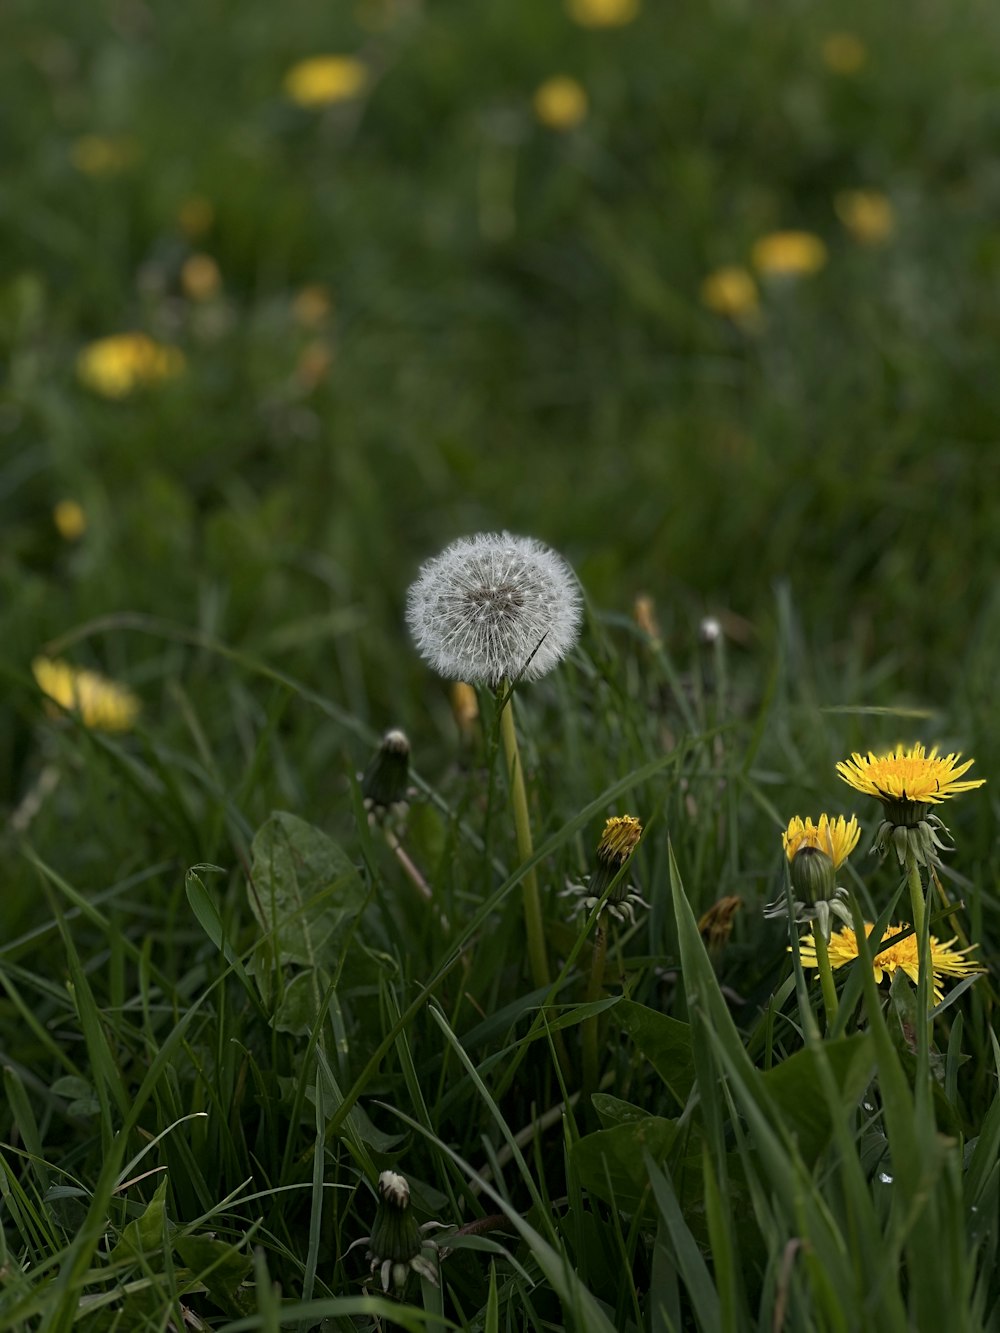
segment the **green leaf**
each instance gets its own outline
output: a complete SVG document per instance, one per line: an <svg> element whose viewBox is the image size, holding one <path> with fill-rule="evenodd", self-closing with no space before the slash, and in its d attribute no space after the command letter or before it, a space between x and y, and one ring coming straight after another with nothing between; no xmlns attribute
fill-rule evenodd
<svg viewBox="0 0 1000 1333"><path fill-rule="evenodd" d="M801 1156L809 1166L813 1163L828 1143L833 1132L831 1109L818 1068L818 1057L815 1050L805 1047L760 1077L773 1103L781 1109L786 1126L795 1134ZM851 1037L825 1042L823 1051L845 1107L857 1102L874 1073L875 1059L873 1044L869 1034L858 1034Z"/></svg>
<svg viewBox="0 0 1000 1333"><path fill-rule="evenodd" d="M248 1293L240 1293L239 1289L246 1280L253 1268L253 1258L239 1252L239 1247L205 1234L175 1237L174 1248L184 1264L191 1270L194 1279L204 1284L212 1301L227 1315L236 1317L252 1312L253 1304Z"/></svg>
<svg viewBox="0 0 1000 1333"><path fill-rule="evenodd" d="M681 1132L677 1121L655 1116L648 1115L585 1136L572 1145L571 1159L583 1186L596 1197L626 1212L636 1213L643 1204L648 1211L652 1203L644 1157L646 1153L657 1164L662 1163L674 1147Z"/></svg>
<svg viewBox="0 0 1000 1333"><path fill-rule="evenodd" d="M248 890L249 901L255 917L283 965L294 964L312 968L336 962L338 934L363 910L367 894L356 868L340 847L321 830L287 812L275 812L255 835L252 845L251 883Z"/></svg>
<svg viewBox="0 0 1000 1333"><path fill-rule="evenodd" d="M649 1113L642 1108L608 1094L594 1093L591 1098L592 1104L600 1120L603 1128L607 1129L616 1125L644 1119Z"/></svg>
<svg viewBox="0 0 1000 1333"><path fill-rule="evenodd" d="M165 1235L169 1234L170 1225L166 1215L166 1201L167 1179L164 1174L152 1198L140 1217L128 1224L121 1237L109 1256L112 1261L119 1261L135 1259L145 1256L147 1262L157 1259L155 1266L158 1272L162 1265L162 1257Z"/></svg>
<svg viewBox="0 0 1000 1333"><path fill-rule="evenodd" d="M629 1033L637 1049L653 1067L680 1107L684 1106L695 1081L695 1071L690 1025L682 1022L632 1001L623 1000L617 1005L616 1016L623 1029Z"/></svg>

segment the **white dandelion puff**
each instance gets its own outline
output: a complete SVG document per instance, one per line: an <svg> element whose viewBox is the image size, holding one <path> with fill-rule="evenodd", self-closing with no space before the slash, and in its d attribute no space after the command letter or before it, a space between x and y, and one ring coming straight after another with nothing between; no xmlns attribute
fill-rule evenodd
<svg viewBox="0 0 1000 1333"><path fill-rule="evenodd" d="M458 540L423 565L408 594L407 620L419 654L442 676L471 683L484 682L495 687L505 678L531 680L547 674L567 655L578 639L582 614L582 599L578 579L567 562L556 552L534 539L504 533L481 534Z"/></svg>

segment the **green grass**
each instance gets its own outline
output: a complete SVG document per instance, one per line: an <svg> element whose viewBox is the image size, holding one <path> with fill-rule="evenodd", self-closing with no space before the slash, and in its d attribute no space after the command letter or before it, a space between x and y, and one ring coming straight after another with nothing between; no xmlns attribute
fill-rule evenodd
<svg viewBox="0 0 1000 1333"><path fill-rule="evenodd" d="M780 833L790 815L857 811L865 832L844 881L870 921L908 919L903 875L865 855L880 813L835 778L836 759L905 738L965 752L989 785L948 804L950 919L931 898L932 933L964 932L991 973L998 955L996 654L1000 645L996 186L991 120L998 18L989 6L653 5L620 31L574 28L556 1L347 6L79 7L9 4L0 293L0 605L0 806L0 1329L297 1329L996 1330L1000 1105L992 975L965 988L928 1023L906 982L877 988L864 965L838 972L839 1022L826 1033L819 986L760 908L785 890ZM534 990L526 952L519 861L492 698L467 736L405 635L403 600L420 562L458 535L501 528L541 537L568 556L589 596L582 644L556 673L516 694L552 990ZM814 277L761 285L762 323L744 330L700 306L701 279L777 227L808 227L826 240L830 262ZM589 871L605 818L628 811L647 828L628 875L652 905L636 926L611 930L602 988L593 997L593 931L559 893ZM372 1233L380 1170L406 1175L418 1219L444 1222L440 1291L411 1277L403 1304L383 1296L354 1240ZM184 349L187 373L116 403L86 390L74 370L86 342L136 328ZM103 734L46 707L30 675L41 651L125 681L144 705L135 731ZM415 790L401 844L434 892L429 907L363 808L357 779L388 726L410 734ZM362 103L315 114L287 105L280 86L290 63L318 51L360 52L380 74ZM897 214L891 241L863 248L837 222L833 194L862 185L886 191ZM555 71L587 86L590 116L567 136L535 124L530 94ZM94 179L73 167L72 144L85 134L129 135L137 156L119 175ZM868 63L851 78L823 66L823 37L844 28L864 38ZM183 295L182 262L199 250L218 262L222 294L205 306ZM706 953L697 921L724 895L743 899L727 942ZM330 289L333 314L313 331L295 321L294 294L314 282ZM84 505L88 531L76 542L59 537L51 511L66 496ZM193 194L212 202L212 226L193 240L176 219ZM632 618L639 594L654 598L663 643L651 643ZM333 359L325 375L304 379L300 359L319 342ZM597 1030L597 1092L584 1088L584 1046ZM707 613L726 629L714 647L698 637Z"/></svg>

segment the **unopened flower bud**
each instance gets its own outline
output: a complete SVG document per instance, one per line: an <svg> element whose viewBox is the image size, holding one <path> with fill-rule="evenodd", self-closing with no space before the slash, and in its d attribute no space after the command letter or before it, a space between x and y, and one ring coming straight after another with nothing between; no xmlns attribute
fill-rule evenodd
<svg viewBox="0 0 1000 1333"><path fill-rule="evenodd" d="M630 815L608 818L596 854L597 868L590 882L589 891L592 898L599 899L608 886L630 859L643 831L640 819ZM611 901L618 901L625 896L628 886L621 882L619 896L612 895Z"/></svg>
<svg viewBox="0 0 1000 1333"><path fill-rule="evenodd" d="M405 806L408 783L410 744L402 730L394 729L385 733L380 746L368 766L362 778L361 789L366 808L373 813L391 811L401 805Z"/></svg>
<svg viewBox="0 0 1000 1333"><path fill-rule="evenodd" d="M796 896L801 902L813 904L833 898L836 888L834 863L830 856L819 848L806 845L799 848L791 862L791 876Z"/></svg>

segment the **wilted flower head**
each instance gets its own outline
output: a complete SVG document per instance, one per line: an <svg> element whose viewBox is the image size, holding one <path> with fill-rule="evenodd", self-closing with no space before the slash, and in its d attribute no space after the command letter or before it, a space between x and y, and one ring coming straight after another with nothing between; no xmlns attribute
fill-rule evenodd
<svg viewBox="0 0 1000 1333"><path fill-rule="evenodd" d="M536 117L541 124L556 131L566 131L576 127L586 118L588 110L588 99L586 91L576 79L565 75L558 75L548 79L537 88L533 98L533 105Z"/></svg>
<svg viewBox="0 0 1000 1333"><path fill-rule="evenodd" d="M321 55L300 60L287 71L284 81L285 92L292 101L303 108L314 108L352 99L360 95L368 85L369 73L367 65L356 57L344 55Z"/></svg>
<svg viewBox="0 0 1000 1333"><path fill-rule="evenodd" d="M95 672L75 667L62 660L39 657L32 662L32 671L40 690L63 709L77 713L85 726L96 730L123 731L132 728L140 709L140 701L129 689Z"/></svg>
<svg viewBox="0 0 1000 1333"><path fill-rule="evenodd" d="M130 332L103 338L89 344L79 353L76 364L78 379L88 388L106 398L121 399L140 388L176 377L184 370L185 358L180 349L160 344L143 332Z"/></svg>
<svg viewBox="0 0 1000 1333"><path fill-rule="evenodd" d="M378 1270L384 1291L403 1292L411 1270L437 1286L436 1264L421 1252L426 1248L432 1257L437 1246L423 1235L427 1230L440 1224L432 1221L419 1226L409 1210L411 1192L405 1176L387 1169L380 1174L378 1182L379 1202L371 1236L358 1239L350 1248L363 1244L369 1245L366 1255L373 1275Z"/></svg>
<svg viewBox="0 0 1000 1333"><path fill-rule="evenodd" d="M407 620L419 653L443 677L471 682L484 682L495 687L505 678L535 679L551 671L576 644L581 620L581 595L576 577L564 558L537 540L492 532L458 540L424 565L408 593Z"/></svg>

